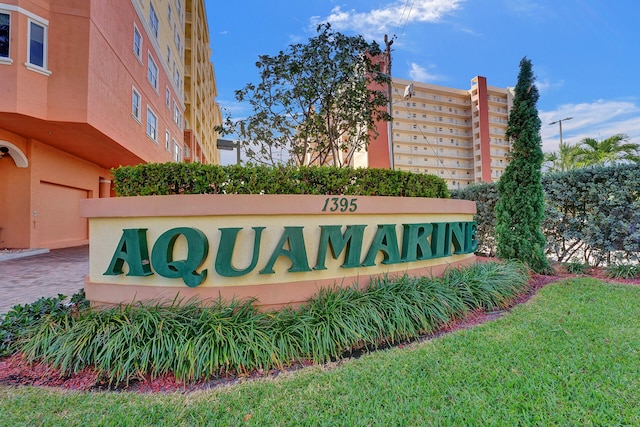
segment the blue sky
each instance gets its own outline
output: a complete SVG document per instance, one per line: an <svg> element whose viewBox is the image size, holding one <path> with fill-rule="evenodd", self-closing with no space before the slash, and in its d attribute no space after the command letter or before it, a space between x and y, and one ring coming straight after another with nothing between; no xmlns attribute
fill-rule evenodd
<svg viewBox="0 0 640 427"><path fill-rule="evenodd" d="M490 86L504 87L515 86L519 62L525 56L531 59L541 96L538 105L542 126L543 151L556 151L559 143L559 127L547 123L568 117L574 118L563 123L563 141L574 144L584 137L605 138L617 133L626 133L632 142L640 142L640 0L287 0L221 2L217 0L205 0L209 22L212 52L218 90L218 102L236 118L246 117L251 111L235 101L234 92L250 82L257 82L256 61L261 54L275 55L292 43L304 42L315 35L316 24L329 21L335 29L349 35L360 34L383 45L384 34L397 35L392 51L394 77L463 89L469 89L470 79L477 75L486 76Z"/></svg>

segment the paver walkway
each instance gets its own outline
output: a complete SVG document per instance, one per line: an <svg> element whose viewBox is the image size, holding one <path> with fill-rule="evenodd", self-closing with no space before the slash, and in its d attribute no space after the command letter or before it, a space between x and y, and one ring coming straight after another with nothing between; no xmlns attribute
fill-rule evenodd
<svg viewBox="0 0 640 427"><path fill-rule="evenodd" d="M5 313L16 304L24 304L33 302L42 297L53 297L61 293L69 297L84 287L84 278L89 272L89 250L87 245L78 247L52 250L48 253L15 259L0 261L0 313Z"/></svg>

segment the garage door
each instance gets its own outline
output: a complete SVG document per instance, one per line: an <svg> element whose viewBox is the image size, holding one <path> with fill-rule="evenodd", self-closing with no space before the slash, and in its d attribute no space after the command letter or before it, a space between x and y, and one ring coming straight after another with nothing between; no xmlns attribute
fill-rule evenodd
<svg viewBox="0 0 640 427"><path fill-rule="evenodd" d="M88 191L81 189L45 182L41 182L38 202L39 210L33 219L39 230L39 247L57 246L66 242L80 241L88 239L88 223L86 218L81 218L79 211L80 200L88 198Z"/></svg>

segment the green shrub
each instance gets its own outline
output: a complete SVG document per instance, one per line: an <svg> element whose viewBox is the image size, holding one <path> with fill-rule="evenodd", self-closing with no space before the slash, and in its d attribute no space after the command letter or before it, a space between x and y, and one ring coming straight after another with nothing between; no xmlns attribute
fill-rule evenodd
<svg viewBox="0 0 640 427"><path fill-rule="evenodd" d="M616 279L633 279L640 278L640 265L634 264L612 264L607 269L607 273L608 277Z"/></svg>
<svg viewBox="0 0 640 427"><path fill-rule="evenodd" d="M141 304L101 309L83 309L74 314L44 315L23 331L15 349L23 352L29 361L44 361L66 372L74 372L90 366L107 376L114 383L126 382L142 375L156 376L172 372L179 380L192 381L228 373L236 373L284 366L303 360L323 362L340 357L346 352L400 342L430 332L471 310L505 308L527 287L528 273L521 263L481 263L465 268L449 270L442 278L404 277L373 279L363 292L352 287L324 289L300 307L264 312L258 311L252 301L215 302L210 308L193 301L167 306Z"/></svg>
<svg viewBox="0 0 640 427"><path fill-rule="evenodd" d="M494 256L496 248L495 231L495 220L494 211L498 196L497 184L485 183L471 185L467 188L451 191L451 198L469 200L476 202L476 213L473 220L477 222L477 228L476 237L478 241L478 248L477 252L489 256Z"/></svg>
<svg viewBox="0 0 640 427"><path fill-rule="evenodd" d="M609 264L617 258L633 262L638 260L640 252L640 164L625 164L605 167L592 167L573 170L566 172L543 175L542 181L545 192L546 207L543 228L546 240L545 252L561 263L580 256L585 264L590 263L597 265L605 262ZM466 189L452 191L452 198L477 201L477 213L475 219L478 224L479 251L483 253L495 253L494 226L495 222L493 212L497 198L497 185L493 183L470 187Z"/></svg>
<svg viewBox="0 0 640 427"><path fill-rule="evenodd" d="M274 167L250 165L244 166L233 165L229 166L205 165L198 163L151 163L132 166L121 167L112 170L116 194L120 196L133 196L183 194L307 194L326 195L391 196L449 198L449 193L445 181L437 176L384 169L362 169L306 166L300 167Z"/></svg>
<svg viewBox="0 0 640 427"><path fill-rule="evenodd" d="M85 299L83 290L80 290L67 301L67 297L61 293L56 297L41 298L31 304L17 305L13 306L10 311L0 318L0 356L4 356L10 354L14 349L17 339L23 335L30 328L39 323L44 317L56 319L65 318L75 311L88 308L89 302Z"/></svg>
<svg viewBox="0 0 640 427"><path fill-rule="evenodd" d="M567 265L567 271L572 274L583 274L586 270L588 266L588 265L585 264L574 258Z"/></svg>

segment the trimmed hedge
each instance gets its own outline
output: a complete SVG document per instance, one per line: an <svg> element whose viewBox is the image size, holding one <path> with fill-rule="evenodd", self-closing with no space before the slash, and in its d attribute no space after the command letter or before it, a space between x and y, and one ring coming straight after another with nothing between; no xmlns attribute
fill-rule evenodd
<svg viewBox="0 0 640 427"><path fill-rule="evenodd" d="M617 258L635 262L640 254L640 164L627 164L606 167L592 167L577 169L566 172L543 175L542 181L545 191L546 209L543 229L546 239L546 253L562 263L578 257L591 264L611 263ZM493 209L497 200L497 184L483 184L452 192L452 198L476 201L478 208L476 218L478 225L479 252L492 254L495 252L494 225Z"/></svg>
<svg viewBox="0 0 640 427"><path fill-rule="evenodd" d="M198 163L151 163L132 166L125 166L112 170L116 194L120 196L134 196L184 194L300 194L323 195L387 196L449 198L449 192L444 180L436 176L384 169L363 169L328 167L274 167L250 165L246 166L231 166L205 165Z"/></svg>

